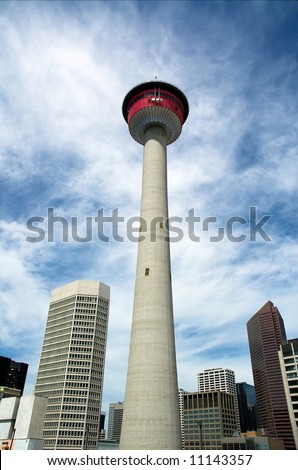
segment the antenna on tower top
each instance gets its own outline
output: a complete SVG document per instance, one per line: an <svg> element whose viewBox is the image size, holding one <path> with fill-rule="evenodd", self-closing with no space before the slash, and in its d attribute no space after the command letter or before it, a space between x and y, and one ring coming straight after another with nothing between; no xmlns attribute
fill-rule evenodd
<svg viewBox="0 0 298 470"><path fill-rule="evenodd" d="M155 81L157 81L157 72L155 72Z"/></svg>

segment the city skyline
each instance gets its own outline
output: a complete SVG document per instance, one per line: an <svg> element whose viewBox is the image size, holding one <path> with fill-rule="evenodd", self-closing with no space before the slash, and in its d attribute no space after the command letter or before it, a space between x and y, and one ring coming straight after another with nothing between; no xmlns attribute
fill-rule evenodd
<svg viewBox="0 0 298 470"><path fill-rule="evenodd" d="M295 56L298 2L66 2L0 2L1 78L1 186L0 256L2 261L0 302L1 318L0 354L29 364L25 393L33 393L46 321L51 289L78 279L95 279L112 287L102 410L107 412L109 403L124 399L132 311L137 245L127 238L126 226L119 223L119 233L124 239L121 243L113 238L110 225L105 226L105 235L112 236L108 243L95 236L88 242L77 242L71 237L63 244L59 220L56 224L55 239L30 243L25 237L36 237L38 233L29 230L27 222L31 217L49 218L49 207L55 216L77 225L77 233L84 238L87 217L98 218L98 211L109 217L116 208L125 221L139 216L141 188L142 149L129 138L121 112L122 96L136 84L157 78L180 87L189 98L190 112L181 137L171 149L168 160L169 216L182 218L183 239L171 245L173 295L179 387L191 392L196 390L196 373L209 368L227 368L235 371L235 381L253 384L246 329L248 319L270 299L283 316L288 339L298 336L294 309L298 302L297 281L297 205L296 194L298 169L296 139L297 62ZM190 239L186 218L192 215L202 219L195 223L194 235L200 236L200 241ZM251 227L269 215L263 228L271 241L265 241L260 230L254 239ZM224 228L224 237L216 242L219 228ZM230 219L233 233L227 233ZM247 237L242 241L235 239L242 235ZM45 228L41 221L34 226Z"/></svg>

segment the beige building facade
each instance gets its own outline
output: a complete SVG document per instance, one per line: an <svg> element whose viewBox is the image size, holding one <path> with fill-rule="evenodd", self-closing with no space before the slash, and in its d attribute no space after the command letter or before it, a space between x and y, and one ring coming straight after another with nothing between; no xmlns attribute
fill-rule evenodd
<svg viewBox="0 0 298 470"><path fill-rule="evenodd" d="M106 346L109 310L110 288L102 282L83 280L79 280L52 290L48 316L35 389L35 393L49 398L43 433L45 449L97 449L98 443Z"/></svg>
<svg viewBox="0 0 298 470"><path fill-rule="evenodd" d="M221 449L222 445L221 441L222 437L231 437L235 431L237 423L237 416L234 397L232 394L220 391L211 391L209 392L185 392L183 400L183 420L184 450L191 450L195 449L204 450L212 450Z"/></svg>

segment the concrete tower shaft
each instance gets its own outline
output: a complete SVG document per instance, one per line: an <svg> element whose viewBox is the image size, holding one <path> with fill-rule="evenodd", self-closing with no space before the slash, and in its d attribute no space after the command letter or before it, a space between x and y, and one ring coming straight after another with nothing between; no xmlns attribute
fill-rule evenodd
<svg viewBox="0 0 298 470"><path fill-rule="evenodd" d="M123 112L133 138L144 145L143 177L141 211L140 241L138 245L138 251L133 316L130 347L120 449L139 449L148 450L181 449L181 438L175 344L172 297L170 254L170 248L167 240L166 223L168 216L167 177L167 155L166 146L178 137L188 113L187 100L181 92L171 85L160 82L151 82L135 87L124 99ZM154 96L163 101L151 101ZM171 93L171 100L164 96Z"/></svg>

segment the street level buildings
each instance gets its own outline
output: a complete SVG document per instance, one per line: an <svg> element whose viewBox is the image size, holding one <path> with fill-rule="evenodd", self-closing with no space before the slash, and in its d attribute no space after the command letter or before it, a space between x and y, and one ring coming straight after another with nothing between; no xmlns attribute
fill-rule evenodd
<svg viewBox="0 0 298 470"><path fill-rule="evenodd" d="M0 402L0 444L1 450L42 450L43 446L43 440L42 435L48 398L31 395L17 397L3 398Z"/></svg>
<svg viewBox="0 0 298 470"><path fill-rule="evenodd" d="M181 429L182 447L183 451L185 447L184 444L184 408L183 410L184 402L184 396L186 392L183 389L179 388L178 392L179 404L180 422Z"/></svg>
<svg viewBox="0 0 298 470"><path fill-rule="evenodd" d="M0 387L0 400L4 399L2 398L16 397L20 397L21 395L21 390L13 388L5 387Z"/></svg>
<svg viewBox="0 0 298 470"><path fill-rule="evenodd" d="M98 445L102 395L110 296L110 287L101 282L84 280L78 280L53 290L51 298L35 389L35 394L49 398L43 431L44 449L97 449Z"/></svg>
<svg viewBox="0 0 298 470"><path fill-rule="evenodd" d="M280 346L287 343L287 339L283 320L278 309L274 306L272 302L268 301L247 323L247 329L250 353L256 396L259 420L260 427L264 429L266 433L269 437L275 437L283 440L285 449L291 450L296 448L289 414L278 353Z"/></svg>

